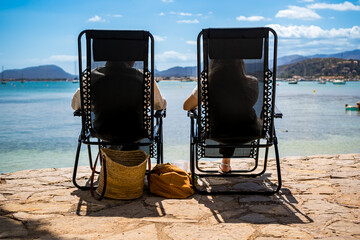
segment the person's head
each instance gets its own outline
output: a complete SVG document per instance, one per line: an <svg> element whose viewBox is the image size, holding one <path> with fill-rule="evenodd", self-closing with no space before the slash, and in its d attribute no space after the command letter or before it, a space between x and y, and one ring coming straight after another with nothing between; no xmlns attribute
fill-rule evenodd
<svg viewBox="0 0 360 240"><path fill-rule="evenodd" d="M135 63L135 61L107 61L105 65L105 67L111 67L122 66L127 65L131 67L133 67Z"/></svg>
<svg viewBox="0 0 360 240"><path fill-rule="evenodd" d="M357 105L360 109L360 100L358 103L357 101Z"/></svg>
<svg viewBox="0 0 360 240"><path fill-rule="evenodd" d="M222 69L226 69L230 71L235 72L235 71L242 76L245 76L245 64L243 60L241 59L212 59L210 63L210 71L221 68Z"/></svg>

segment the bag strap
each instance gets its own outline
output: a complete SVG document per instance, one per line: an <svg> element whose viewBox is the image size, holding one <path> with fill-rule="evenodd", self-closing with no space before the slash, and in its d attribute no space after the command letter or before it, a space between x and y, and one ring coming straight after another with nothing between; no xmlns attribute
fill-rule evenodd
<svg viewBox="0 0 360 240"><path fill-rule="evenodd" d="M104 155L102 155L102 164L104 176L104 183L103 190L100 196L98 197L95 196L94 191L94 179L95 171L97 163L98 160L100 155L100 151L99 151L94 164L92 171L90 187L91 195L97 200L102 200L105 194L107 182L106 164L106 159ZM96 188L95 191L97 188L96 186Z"/></svg>
<svg viewBox="0 0 360 240"><path fill-rule="evenodd" d="M150 180L151 168L151 159L152 158L148 157L148 175L147 176L148 184L150 184Z"/></svg>

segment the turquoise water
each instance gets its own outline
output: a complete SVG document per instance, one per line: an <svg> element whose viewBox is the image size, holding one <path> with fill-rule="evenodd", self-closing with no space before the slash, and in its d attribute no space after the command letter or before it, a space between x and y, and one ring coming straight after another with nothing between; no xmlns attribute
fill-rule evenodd
<svg viewBox="0 0 360 240"><path fill-rule="evenodd" d="M78 85L71 82L9 82L0 86L0 172L10 172L24 169L62 167L73 167L78 135L81 127L80 118L72 116L71 99ZM348 82L344 85L334 85L330 83L323 85L312 82L300 82L296 85L290 85L284 82L279 82L277 89L277 106L283 112L284 118L275 120L281 157L295 155L360 153L360 112L345 112L344 107L345 103L353 105L360 100L360 82ZM167 116L164 120L164 156L166 162L189 159L189 121L186 112L182 110L182 103L195 86L195 82L160 82L159 87L168 101ZM87 164L85 153L81 159L81 164Z"/></svg>

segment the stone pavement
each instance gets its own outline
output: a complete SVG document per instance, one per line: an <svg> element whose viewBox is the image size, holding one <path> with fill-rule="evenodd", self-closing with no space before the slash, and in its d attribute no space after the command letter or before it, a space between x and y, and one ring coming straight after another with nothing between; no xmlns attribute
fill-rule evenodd
<svg viewBox="0 0 360 240"><path fill-rule="evenodd" d="M345 155L322 155L306 157L287 157L281 159L282 167L283 186L280 193L272 196L246 195L227 195L206 196L196 194L190 198L181 200L161 198L151 195L146 188L142 198L130 201L108 200L97 201L92 198L89 192L77 190L71 182L72 168L29 170L0 175L0 238L19 239L157 239L165 240L176 239L205 239L209 240L246 239L360 239L360 154L347 154ZM270 160L268 179L275 179L276 175L272 169L274 160ZM88 168L80 167L79 178L87 176ZM218 181L217 185L228 184L231 180ZM236 160L231 164L236 167ZM239 184L231 185L236 188Z"/></svg>

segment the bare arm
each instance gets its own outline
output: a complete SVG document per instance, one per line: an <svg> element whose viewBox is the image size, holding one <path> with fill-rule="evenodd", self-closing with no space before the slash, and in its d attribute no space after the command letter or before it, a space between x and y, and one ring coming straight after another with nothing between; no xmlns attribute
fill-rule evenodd
<svg viewBox="0 0 360 240"><path fill-rule="evenodd" d="M80 95L80 89L78 88L74 95L72 99L72 103L71 105L74 110L79 110L81 108Z"/></svg>
<svg viewBox="0 0 360 240"><path fill-rule="evenodd" d="M161 110L166 109L167 103L166 99L162 96L160 91L155 81L154 84L154 109L157 110Z"/></svg>
<svg viewBox="0 0 360 240"><path fill-rule="evenodd" d="M194 109L198 106L198 101L197 97L193 94L191 94L185 101L183 105L183 109L187 111Z"/></svg>

